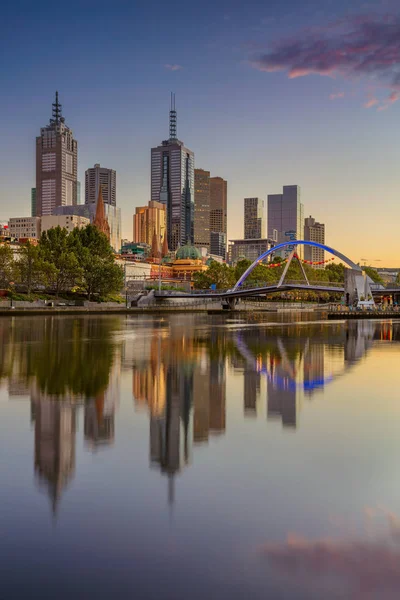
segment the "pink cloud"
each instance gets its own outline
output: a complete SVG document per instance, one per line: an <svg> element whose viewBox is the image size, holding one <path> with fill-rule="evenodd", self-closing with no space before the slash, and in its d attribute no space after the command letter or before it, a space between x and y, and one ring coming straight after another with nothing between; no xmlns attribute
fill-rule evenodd
<svg viewBox="0 0 400 600"><path fill-rule="evenodd" d="M183 69L183 68L181 65L177 64L165 64L164 67L168 70L173 71L177 71Z"/></svg>
<svg viewBox="0 0 400 600"><path fill-rule="evenodd" d="M284 71L290 79L312 75L338 77L359 82L361 80L372 81L376 88L391 90L390 96L381 101L380 109L385 109L398 99L400 91L400 15L380 15L375 14L353 16L330 23L323 27L313 28L300 32L289 39L281 40L264 53L254 57L251 61L251 65L258 70L268 72ZM377 105L379 101L372 104L370 99L365 103L369 107Z"/></svg>
<svg viewBox="0 0 400 600"><path fill-rule="evenodd" d="M338 93L334 93L330 94L330 100L340 99L345 97L345 92L336 92Z"/></svg>
<svg viewBox="0 0 400 600"><path fill-rule="evenodd" d="M349 534L345 537L339 538L330 537L314 540L293 534L289 534L285 543L274 542L265 544L260 548L260 552L267 557L274 569L283 573L297 584L299 591L312 589L314 585L321 591L320 596L330 600L331 598L344 597L354 600L397 600L400 595L400 520L397 515L384 509L375 509L367 508L365 514L369 521L374 521L378 528L374 531L368 530L368 536L357 539ZM384 530L380 529L382 523L376 521L383 517ZM348 590L348 595L337 595L339 591L343 594L344 589Z"/></svg>
<svg viewBox="0 0 400 600"><path fill-rule="evenodd" d="M378 103L379 105L379 100L375 97L369 97L369 99L364 103L364 107L367 108L367 109L377 105Z"/></svg>

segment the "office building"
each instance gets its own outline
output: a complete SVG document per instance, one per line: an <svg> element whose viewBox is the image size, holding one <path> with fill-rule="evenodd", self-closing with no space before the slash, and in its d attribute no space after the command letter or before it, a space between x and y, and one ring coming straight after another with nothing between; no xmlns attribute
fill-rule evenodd
<svg viewBox="0 0 400 600"><path fill-rule="evenodd" d="M151 200L165 204L167 212L167 236L169 249L174 251L180 246L194 243L194 153L185 147L184 143L177 138L177 113L175 107L175 96L171 95L171 99L169 140L164 141L157 147L151 148Z"/></svg>
<svg viewBox="0 0 400 600"><path fill-rule="evenodd" d="M104 203L112 206L116 206L116 171L108 168L101 167L100 164L95 164L93 168L87 169L85 173L85 204L96 204L99 194L99 189L101 188Z"/></svg>
<svg viewBox="0 0 400 600"><path fill-rule="evenodd" d="M11 238L15 238L19 239L22 238L39 239L41 234L41 221L40 217L34 217L20 217L10 218L8 225L8 234Z"/></svg>
<svg viewBox="0 0 400 600"><path fill-rule="evenodd" d="M36 217L36 188L31 188L31 215L32 217Z"/></svg>
<svg viewBox="0 0 400 600"><path fill-rule="evenodd" d="M146 244L150 246L152 243L154 232L156 235L158 240L163 240L166 232L166 205L155 201L150 201L147 206L137 207L133 219L133 242L136 243Z"/></svg>
<svg viewBox="0 0 400 600"><path fill-rule="evenodd" d="M210 254L216 256L220 257L224 260L226 260L226 234L221 232L210 232Z"/></svg>
<svg viewBox="0 0 400 600"><path fill-rule="evenodd" d="M311 215L304 220L304 240L311 241L321 244L325 244L325 224L320 223L315 221L315 220ZM325 253L323 249L318 247L304 246L304 259L316 263L323 263L325 259ZM324 268L324 264L312 264L313 268L322 269Z"/></svg>
<svg viewBox="0 0 400 600"><path fill-rule="evenodd" d="M121 208L113 206L104 203L104 214L108 222L110 230L110 244L115 252L119 252L121 248ZM55 209L54 214L57 215L74 215L88 218L92 224L94 220L96 212L96 204L84 204L77 206L59 207Z"/></svg>
<svg viewBox="0 0 400 600"><path fill-rule="evenodd" d="M80 205L81 203L81 182L79 181L77 181L77 205Z"/></svg>
<svg viewBox="0 0 400 600"><path fill-rule="evenodd" d="M262 254L274 246L275 244L274 240L266 238L262 239L230 240L230 243L228 253L228 260L230 264L235 264L242 259L247 259L252 262L258 258Z"/></svg>
<svg viewBox="0 0 400 600"><path fill-rule="evenodd" d="M210 250L210 172L202 169L195 169L194 174L194 245L198 247L204 247Z"/></svg>
<svg viewBox="0 0 400 600"><path fill-rule="evenodd" d="M58 92L56 92L55 101L52 106L52 117L48 125L42 128L40 136L36 138L36 216L49 215L53 214L55 208L59 206L72 206L77 204L77 191L78 145L70 128L65 124L65 120L62 114L62 107L58 100Z"/></svg>
<svg viewBox="0 0 400 600"><path fill-rule="evenodd" d="M244 239L260 239L265 238L265 220L264 215L265 207L264 200L257 198L244 198Z"/></svg>
<svg viewBox="0 0 400 600"><path fill-rule="evenodd" d="M303 205L301 202L301 191L299 186L295 185L289 186L283 186L283 194L276 194L268 195L268 237L274 239L279 243L292 240L304 240L304 228ZM299 255L302 256L304 250L299 245L298 250ZM287 252L281 253L286 255L291 252L290 247Z"/></svg>
<svg viewBox="0 0 400 600"><path fill-rule="evenodd" d="M89 219L81 216L73 215L46 215L41 218L41 231L43 232L58 226L65 229L69 232L76 228L81 228L85 227L91 223Z"/></svg>
<svg viewBox="0 0 400 600"><path fill-rule="evenodd" d="M227 181L220 177L210 177L210 231L223 233L227 236Z"/></svg>

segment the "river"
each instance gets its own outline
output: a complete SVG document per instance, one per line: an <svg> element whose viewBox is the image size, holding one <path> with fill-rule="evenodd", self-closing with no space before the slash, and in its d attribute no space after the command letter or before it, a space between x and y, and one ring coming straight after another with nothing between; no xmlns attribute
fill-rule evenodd
<svg viewBox="0 0 400 600"><path fill-rule="evenodd" d="M0 600L37 598L75 599L150 599L393 600L400 597L400 397L399 389L400 321L364 321L346 322L306 321L299 315L212 316L175 314L162 316L24 317L0 318Z"/></svg>

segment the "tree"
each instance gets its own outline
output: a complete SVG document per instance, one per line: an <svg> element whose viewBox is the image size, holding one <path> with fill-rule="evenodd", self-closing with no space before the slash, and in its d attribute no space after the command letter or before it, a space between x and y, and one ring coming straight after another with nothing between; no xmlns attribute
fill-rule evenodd
<svg viewBox="0 0 400 600"><path fill-rule="evenodd" d="M14 261L13 252L9 245L4 244L0 246L0 288L4 289L8 288L10 282L12 281L13 277Z"/></svg>
<svg viewBox="0 0 400 600"><path fill-rule="evenodd" d="M336 264L332 263L325 267L325 272L327 272L329 277L329 281L334 282L342 282L344 281L345 273L345 267L343 263Z"/></svg>
<svg viewBox="0 0 400 600"><path fill-rule="evenodd" d="M373 282L379 284L384 284L384 280L382 278L374 268L366 266L362 268L366 275L370 277Z"/></svg>
<svg viewBox="0 0 400 600"><path fill-rule="evenodd" d="M87 294L89 302L93 294L106 295L111 293L120 291L123 286L124 276L122 267L115 264L113 251L106 236L92 225L89 225L81 229L75 229L70 235L70 243L78 259L81 270L81 280L80 284Z"/></svg>
<svg viewBox="0 0 400 600"><path fill-rule="evenodd" d="M73 287L76 282L79 281L82 275L82 270L72 246L67 230L58 226L42 233L39 244L39 255L41 260L45 263L49 274L48 278L50 283L54 289L57 296L62 292Z"/></svg>
<svg viewBox="0 0 400 600"><path fill-rule="evenodd" d="M217 289L227 289L233 286L235 282L235 270L224 263L220 263L216 261L213 261L207 270L195 273L193 277L194 285L196 289L209 289L211 285L215 285Z"/></svg>
<svg viewBox="0 0 400 600"><path fill-rule="evenodd" d="M27 293L30 294L33 288L38 285L47 283L54 273L54 268L50 263L46 263L40 256L38 247L28 243L21 247L19 258L15 265L15 269L17 281L27 287Z"/></svg>

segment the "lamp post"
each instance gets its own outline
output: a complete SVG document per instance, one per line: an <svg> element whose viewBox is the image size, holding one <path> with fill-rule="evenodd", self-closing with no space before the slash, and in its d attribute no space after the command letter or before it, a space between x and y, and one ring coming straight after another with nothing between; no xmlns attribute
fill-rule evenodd
<svg viewBox="0 0 400 600"><path fill-rule="evenodd" d="M10 308L13 309L15 308L13 304L13 297L11 294L11 299ZM9 284L12 289L15 284L14 282L10 282ZM12 294L12 290L11 288L11 292Z"/></svg>
<svg viewBox="0 0 400 600"><path fill-rule="evenodd" d="M160 233L160 237L159 254L159 280L158 291L161 292L161 268L162 252L161 245L162 237Z"/></svg>

